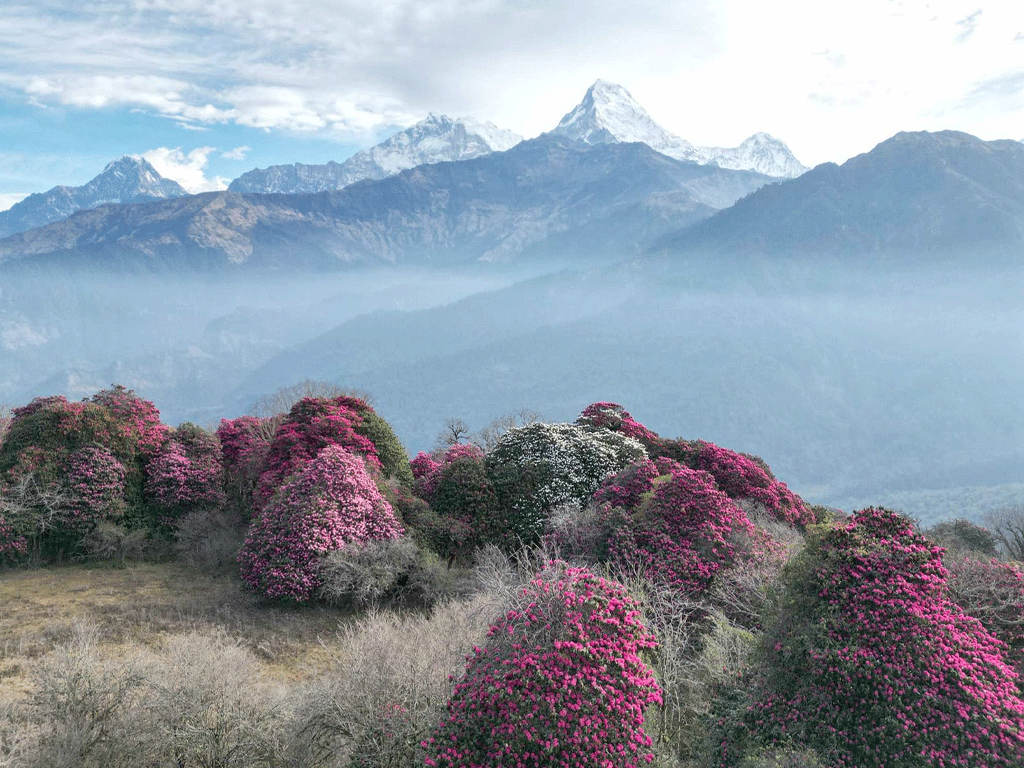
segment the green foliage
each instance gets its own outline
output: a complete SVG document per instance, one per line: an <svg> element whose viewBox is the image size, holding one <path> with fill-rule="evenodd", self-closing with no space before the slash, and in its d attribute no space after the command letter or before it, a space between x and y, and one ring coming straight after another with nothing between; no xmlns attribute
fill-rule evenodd
<svg viewBox="0 0 1024 768"><path fill-rule="evenodd" d="M527 544L539 542L549 515L558 507L564 505L585 506L605 477L646 456L643 446L635 439L604 429L592 429L576 425L535 423L507 431L485 461L505 516L508 534Z"/></svg>
<svg viewBox="0 0 1024 768"><path fill-rule="evenodd" d="M410 488L414 482L407 452L388 422L368 407L360 412L363 422L355 427L355 431L367 438L373 443L377 451L377 457L381 463L385 477L392 478Z"/></svg>

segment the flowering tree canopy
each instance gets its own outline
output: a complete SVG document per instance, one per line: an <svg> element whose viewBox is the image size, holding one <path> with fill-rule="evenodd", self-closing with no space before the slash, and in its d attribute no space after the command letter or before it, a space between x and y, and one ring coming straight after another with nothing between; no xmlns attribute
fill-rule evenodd
<svg viewBox="0 0 1024 768"><path fill-rule="evenodd" d="M543 532L545 521L551 510L562 505L584 506L605 477L646 456L644 447L632 438L604 429L593 429L571 424L534 423L508 431L485 460L507 518L510 533L525 542L536 541Z"/></svg>
<svg viewBox="0 0 1024 768"><path fill-rule="evenodd" d="M448 716L424 747L428 749L427 765L466 768L503 765L537 768L636 768L651 760L651 738L643 731L643 712L646 705L661 701L661 692L651 669L643 661L640 654L656 646L654 638L642 624L637 605L620 584L581 569L553 563L524 590L513 609L491 628L485 648L476 648L468 662L464 678L456 686L448 706Z"/></svg>
<svg viewBox="0 0 1024 768"><path fill-rule="evenodd" d="M246 541L238 557L242 578L249 587L266 597L302 602L310 599L320 586L319 565L324 556L353 542L400 537L404 532L391 507L381 494L367 470L365 460L336 445L328 445L297 473L282 484L272 499L253 521Z"/></svg>
<svg viewBox="0 0 1024 768"><path fill-rule="evenodd" d="M941 551L916 531L910 520L896 513L874 508L857 512L846 524L812 531L807 547L790 570L786 608L765 636L766 665L761 672L755 702L747 714L749 733L759 741L781 743L791 738L811 746L841 768L880 768L884 766L1019 766L1024 750L1024 708L1016 672L1005 662L1005 646L949 598Z"/></svg>

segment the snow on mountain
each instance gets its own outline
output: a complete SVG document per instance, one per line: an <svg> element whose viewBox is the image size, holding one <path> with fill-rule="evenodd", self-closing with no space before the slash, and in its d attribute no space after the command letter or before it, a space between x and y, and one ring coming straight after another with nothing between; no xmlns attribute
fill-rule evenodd
<svg viewBox="0 0 1024 768"><path fill-rule="evenodd" d="M599 79L589 88L580 104L564 116L552 133L591 144L625 142L642 142L661 153L680 160L687 160L734 170L751 170L770 176L788 178L798 176L807 170L794 156L783 142L765 133L757 133L735 148L699 147L667 131L652 120L644 109L624 87Z"/></svg>
<svg viewBox="0 0 1024 768"><path fill-rule="evenodd" d="M396 134L380 144L355 154L343 163L330 162L323 165L281 165L247 172L231 183L228 190L242 192L271 193L306 193L340 189L357 181L381 179L420 165L448 161L464 160L511 148L521 141L523 137L487 122L479 122L470 118L453 119L444 115L430 114L427 118Z"/></svg>
<svg viewBox="0 0 1024 768"><path fill-rule="evenodd" d="M701 162L702 156L698 149L688 142L668 132L654 122L643 108L624 87L599 79L589 88L580 104L562 118L558 125L551 133L590 144L642 142L661 153L677 159Z"/></svg>
<svg viewBox="0 0 1024 768"><path fill-rule="evenodd" d="M785 143L766 133L760 132L748 138L735 148L703 147L701 149L707 158L705 162L713 163L723 168L738 170L754 170L770 176L784 178L795 178L809 169L798 161Z"/></svg>
<svg viewBox="0 0 1024 768"><path fill-rule="evenodd" d="M124 156L109 163L100 174L84 185L76 187L58 186L46 192L31 195L0 214L0 238L67 218L77 211L91 209L109 203L122 204L183 196L189 193L175 181L163 177L143 158Z"/></svg>

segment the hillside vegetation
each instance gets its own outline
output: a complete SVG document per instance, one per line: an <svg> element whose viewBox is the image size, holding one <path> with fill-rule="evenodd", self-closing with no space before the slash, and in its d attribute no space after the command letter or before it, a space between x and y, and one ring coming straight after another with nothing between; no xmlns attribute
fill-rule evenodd
<svg viewBox="0 0 1024 768"><path fill-rule="evenodd" d="M616 403L594 402L573 423L541 423L525 412L473 433L453 419L439 448L409 458L394 432L363 396L331 387L310 387L255 415L222 421L214 433L189 423L168 427L152 403L117 385L79 403L49 396L12 410L0 450L0 674L0 765L4 768L302 766L349 768L424 766L764 767L1019 766L1024 760L1024 574L1018 537L1022 516L1010 510L988 530L961 519L923 530L900 512L871 506L852 513L806 504L759 458L700 440L662 437Z"/></svg>

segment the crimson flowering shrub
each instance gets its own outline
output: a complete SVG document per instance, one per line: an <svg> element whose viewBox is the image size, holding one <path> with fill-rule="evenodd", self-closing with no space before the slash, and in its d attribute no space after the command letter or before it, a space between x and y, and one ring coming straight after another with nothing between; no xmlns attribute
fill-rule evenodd
<svg viewBox="0 0 1024 768"><path fill-rule="evenodd" d="M658 442L659 436L632 418L629 412L617 403L605 402L599 402L588 405L574 423L578 425L593 428L604 428L638 440L648 448Z"/></svg>
<svg viewBox="0 0 1024 768"><path fill-rule="evenodd" d="M361 410L368 407L359 399L342 396L334 399L304 398L298 401L279 425L269 446L254 498L257 508L269 501L279 486L289 477L318 455L326 446L336 446L361 454L375 470L382 470L375 443L356 429L363 422Z"/></svg>
<svg viewBox="0 0 1024 768"><path fill-rule="evenodd" d="M62 486L67 490L67 501L62 513L61 526L69 532L82 535L93 529L99 521L117 522L124 516L127 507L124 495L126 474L126 469L109 450L100 446L88 446L72 452L67 459Z"/></svg>
<svg viewBox="0 0 1024 768"><path fill-rule="evenodd" d="M604 429L595 430L571 424L534 423L509 430L486 458L486 465L504 514L507 537L527 543L539 541L551 510L568 505L579 508L586 505L605 477L646 456L644 447L632 438Z"/></svg>
<svg viewBox="0 0 1024 768"><path fill-rule="evenodd" d="M175 430L147 465L144 490L147 501L155 511L157 522L164 526L171 526L188 512L216 509L224 504L224 475L221 460L221 449L216 437L194 424L184 423Z"/></svg>
<svg viewBox="0 0 1024 768"><path fill-rule="evenodd" d="M451 463L461 459L469 459L478 463L484 460L484 451L473 444L456 443L444 449L435 451L432 455L421 451L410 463L415 483L415 488L419 496L432 503L441 479L442 470Z"/></svg>
<svg viewBox="0 0 1024 768"><path fill-rule="evenodd" d="M745 513L719 488L709 473L680 466L673 462L674 466L662 465L669 470L669 475L655 484L653 495L631 514L624 524L612 531L608 546L609 558L621 566L643 574L650 580L664 584L685 595L693 597L703 594L719 571L733 563L744 550L737 544L754 540L757 534Z"/></svg>
<svg viewBox="0 0 1024 768"><path fill-rule="evenodd" d="M594 494L593 501L600 506L619 507L631 511L641 503L643 495L653 489L655 479L665 473L650 459L644 458L613 475L609 475Z"/></svg>
<svg viewBox="0 0 1024 768"><path fill-rule="evenodd" d="M4 513L0 511L0 565L19 561L27 555L29 550L28 537L20 530L20 526L8 520Z"/></svg>
<svg viewBox="0 0 1024 768"><path fill-rule="evenodd" d="M161 447L170 429L161 422L159 412L153 403L138 397L133 391L120 385L115 385L110 389L101 391L92 397L90 402L102 406L114 419L123 435L132 441L139 454L145 457L154 454Z"/></svg>
<svg viewBox="0 0 1024 768"><path fill-rule="evenodd" d="M720 489L733 498L754 500L760 503L778 519L792 525L805 526L815 522L815 517L809 506L783 483L777 480L763 462L752 457L726 449L705 441L697 441L696 448L691 462L687 462L692 468L707 471L713 476Z"/></svg>
<svg viewBox="0 0 1024 768"><path fill-rule="evenodd" d="M932 546L906 518L889 510L871 508L858 512L846 524L811 529L807 547L788 569L788 597L764 640L764 657L752 706L744 714L746 733L763 744L782 744L791 740L811 746L838 768L880 768L884 766L1020 766L1024 748L1024 708L1016 672L1004 661L1005 646L948 598L941 548ZM726 739L720 765L733 765L741 749Z"/></svg>
<svg viewBox="0 0 1024 768"><path fill-rule="evenodd" d="M216 433L221 449L221 461L224 473L224 486L227 503L246 521L250 518L254 505L254 496L270 445L270 441L282 417L259 418L252 416L244 416L232 420L222 419Z"/></svg>
<svg viewBox="0 0 1024 768"><path fill-rule="evenodd" d="M350 543L400 537L404 532L391 507L378 490L364 459L336 445L328 445L298 472L282 484L273 498L252 522L248 536L238 556L243 581L252 589L267 598L302 602L311 599L321 586L319 571L322 560L329 553L343 548Z"/></svg>
<svg viewBox="0 0 1024 768"><path fill-rule="evenodd" d="M552 563L523 590L516 605L490 629L486 646L474 650L448 704L448 714L431 739L421 745L428 750L427 766L462 768L509 766L544 768L635 768L652 760L651 739L643 730L645 706L662 701L656 678L640 655L656 646L653 635L642 624L638 607L622 585L582 569Z"/></svg>
<svg viewBox="0 0 1024 768"><path fill-rule="evenodd" d="M14 409L8 434L0 448L0 494L20 508L17 516L7 515L7 521L35 543L39 550L60 554L101 520L116 520L131 526L142 526L142 464L168 434L154 406L123 387L114 387L82 402L70 402L62 396L37 398L24 407Z"/></svg>

